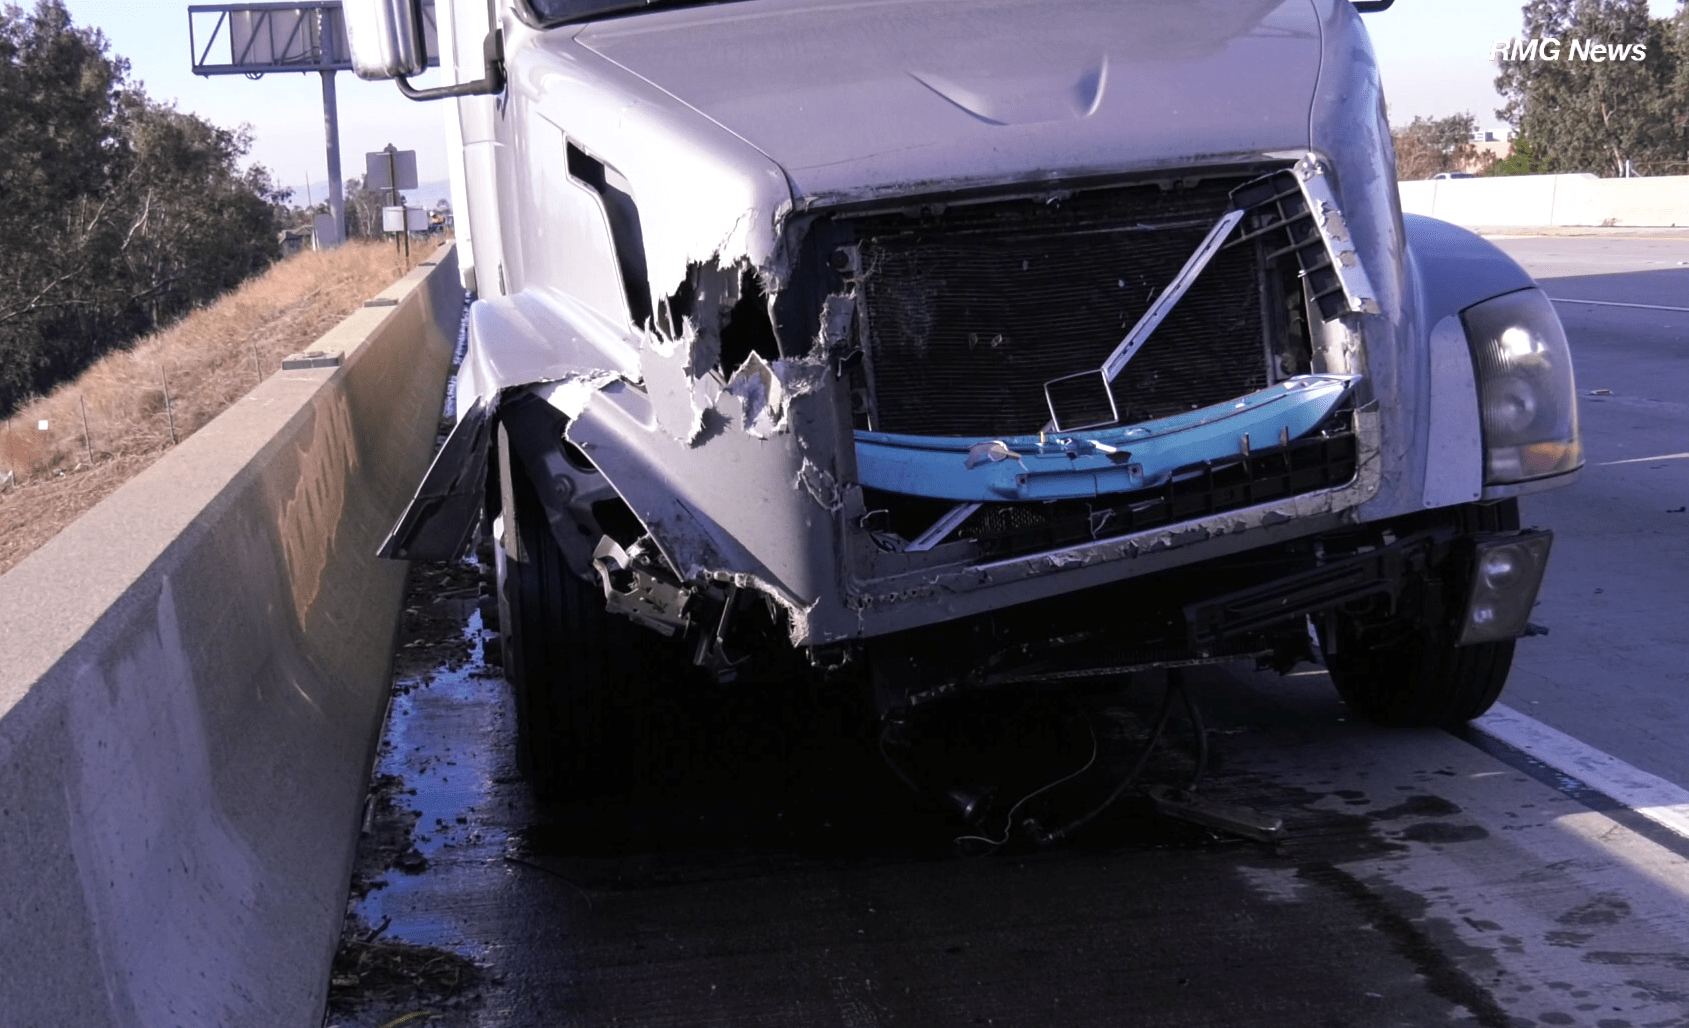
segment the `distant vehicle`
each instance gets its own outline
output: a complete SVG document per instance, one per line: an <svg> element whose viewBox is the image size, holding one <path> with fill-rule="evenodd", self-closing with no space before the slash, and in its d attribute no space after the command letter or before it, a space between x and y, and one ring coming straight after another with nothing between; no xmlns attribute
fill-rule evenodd
<svg viewBox="0 0 1689 1028"><path fill-rule="evenodd" d="M1117 0L436 0L444 87L410 86L425 66L422 0L345 0L359 75L394 78L412 98L453 97L447 129L465 284L475 289L454 431L382 554L401 559L449 559L485 524L496 538L504 664L518 694L519 751L534 778L588 776L651 712L640 690L685 672L645 673L647 655L666 650L721 677L806 657L837 680L861 673L888 718L969 690L1255 657L1281 669L1322 657L1348 705L1381 723L1449 724L1481 715L1500 694L1549 556L1549 533L1519 530L1517 496L1570 483L1583 465L1568 345L1551 303L1525 272L1484 239L1442 221L1401 215L1378 70L1359 14L1388 0L1241 0L1216 5Z"/></svg>
<svg viewBox="0 0 1689 1028"><path fill-rule="evenodd" d="M1471 173L1462 171L1451 171L1437 173L1432 176L1432 180L1453 179L1468 179L1478 177Z"/></svg>

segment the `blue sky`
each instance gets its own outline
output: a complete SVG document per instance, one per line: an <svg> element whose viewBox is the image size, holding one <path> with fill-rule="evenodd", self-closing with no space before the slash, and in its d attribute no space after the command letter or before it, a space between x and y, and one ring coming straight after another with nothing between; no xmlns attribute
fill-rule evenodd
<svg viewBox="0 0 1689 1028"><path fill-rule="evenodd" d="M270 168L280 183L295 188L298 202L305 200L308 181L316 199L324 197L326 181L320 76L278 73L253 82L238 76L199 78L190 73L187 3L177 0L64 0L76 24L99 27L155 99L169 99L221 126L251 123L256 138L251 157ZM1391 10L1367 17L1384 75L1392 122L1405 123L1417 115L1441 116L1470 110L1484 129L1502 129L1493 112L1500 102L1491 85L1495 72L1488 55L1493 41L1519 35L1521 4L1515 0L1399 0ZM413 103L402 98L390 82L365 82L344 72L337 76L343 175L362 175L364 153L391 144L418 152L419 179L424 183L445 180L447 173L441 137L442 105ZM1665 16L1676 10L1676 0L1649 0L1654 15ZM411 199L431 205L438 196L412 194Z"/></svg>

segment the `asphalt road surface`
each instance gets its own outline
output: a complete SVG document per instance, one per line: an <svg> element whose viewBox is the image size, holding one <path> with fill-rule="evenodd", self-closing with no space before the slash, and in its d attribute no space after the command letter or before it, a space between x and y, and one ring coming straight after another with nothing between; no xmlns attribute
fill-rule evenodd
<svg viewBox="0 0 1689 1028"><path fill-rule="evenodd" d="M1528 714L1655 775L1689 786L1689 297L1689 239L1575 238L1497 239L1552 295L1573 349L1587 464L1578 484L1521 501L1523 519L1556 530L1555 547L1536 618L1552 632L1521 647L1504 701Z"/></svg>
<svg viewBox="0 0 1689 1028"><path fill-rule="evenodd" d="M1588 468L1579 485L1525 501L1525 519L1557 531L1549 578L1535 617L1551 634L1524 640L1503 708L1462 733L1376 729L1352 718L1316 668L1285 677L1230 666L1190 675L1210 732L1202 796L1284 819L1283 839L1261 844L1160 816L1134 795L1064 845L1042 850L1018 836L993 853L941 812L919 808L876 753L855 696L798 697L765 685L726 686L675 697L655 718L647 771L610 801L536 812L511 764L512 713L506 685L471 652L427 667L403 662L379 767L397 809L418 812L413 832L369 865L370 891L354 904L348 938L414 943L413 969L447 950L473 960L479 976L444 989L359 989L347 975L325 1024L526 1026L1231 1025L1296 1028L1451 1025L1641 1027L1689 1026L1689 765L1684 744L1689 531L1689 310L1689 275L1689 240L1502 239L1557 299L1577 360ZM1034 699L980 718L1016 726L1015 739L975 738L1003 798L1088 768L1020 811L1052 825L1087 808L1138 753L1161 698L1161 677L1145 674L1121 692ZM414 600L418 617L474 647L484 633L471 588ZM1145 776L1151 782L1185 782L1197 762L1190 726L1176 715ZM976 832L994 841L1003 831L1002 801Z"/></svg>

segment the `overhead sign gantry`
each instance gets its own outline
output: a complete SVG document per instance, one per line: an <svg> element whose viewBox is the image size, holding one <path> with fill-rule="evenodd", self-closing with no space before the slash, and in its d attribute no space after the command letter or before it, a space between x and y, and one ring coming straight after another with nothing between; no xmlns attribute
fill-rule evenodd
<svg viewBox="0 0 1689 1028"><path fill-rule="evenodd" d="M290 2L199 4L189 6L192 73L205 76L239 74L255 80L266 74L280 72L317 72L321 75L333 238L320 241L330 246L342 241L345 221L339 150L335 73L352 67L340 0L294 0ZM433 3L425 3L424 29L429 66L439 64Z"/></svg>

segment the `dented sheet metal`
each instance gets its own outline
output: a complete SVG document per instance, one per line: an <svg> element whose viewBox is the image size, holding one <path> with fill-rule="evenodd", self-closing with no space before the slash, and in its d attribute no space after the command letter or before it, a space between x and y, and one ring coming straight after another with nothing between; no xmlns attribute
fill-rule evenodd
<svg viewBox="0 0 1689 1028"><path fill-rule="evenodd" d="M747 281L766 282L768 269L754 269L746 258L728 262L718 257L689 267L681 293L665 303L653 328L641 336L638 379L650 397L658 425L666 434L689 445L699 445L722 429L727 415L719 407L723 393L732 396L743 416L739 421L741 430L761 440L789 430L785 414L792 399L814 392L822 384L826 364L813 358L765 356L752 348L731 367L725 335L734 327L735 313L746 298L742 288ZM744 312L746 317L766 316L766 312Z"/></svg>
<svg viewBox="0 0 1689 1028"><path fill-rule="evenodd" d="M1301 437L1321 423L1351 393L1355 376L1298 376L1235 401L1136 425L1071 434L1045 433L994 440L899 435L856 431L857 464L862 485L895 493L966 502L1069 499L1129 491L1161 485L1178 468L1266 449Z"/></svg>
<svg viewBox="0 0 1689 1028"><path fill-rule="evenodd" d="M807 396L789 394L777 417L770 417L768 405L748 406L737 392L721 389L708 409L713 427L693 443L662 431L653 398L625 383L614 383L594 395L567 430L567 439L585 451L642 523L679 581L715 581L759 591L785 610L794 644L812 639L811 615L818 606L838 609L840 573L835 543L838 522L835 513L843 501L836 472L810 458L799 443L793 422L802 422L817 454L837 452L829 406L806 409ZM783 426L766 437L748 429L761 423Z"/></svg>
<svg viewBox="0 0 1689 1028"><path fill-rule="evenodd" d="M813 393L821 384L824 366L813 361L784 359L769 362L753 351L727 382L722 391L737 397L744 411L743 431L762 440L790 430L787 415L792 399Z"/></svg>

